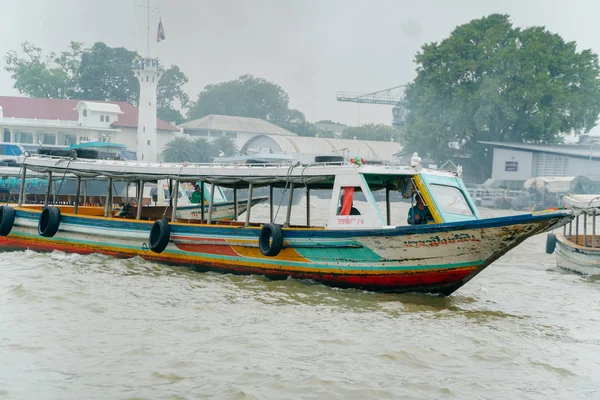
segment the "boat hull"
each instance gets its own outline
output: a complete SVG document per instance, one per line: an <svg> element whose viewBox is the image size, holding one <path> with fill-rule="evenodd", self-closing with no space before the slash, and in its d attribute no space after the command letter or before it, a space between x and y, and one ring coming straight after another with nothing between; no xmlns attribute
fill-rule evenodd
<svg viewBox="0 0 600 400"><path fill-rule="evenodd" d="M563 235L557 234L556 237L556 261L558 267L585 275L600 275L600 248L595 248L585 247L574 243L569 240Z"/></svg>
<svg viewBox="0 0 600 400"><path fill-rule="evenodd" d="M499 218L458 223L352 231L284 228L284 247L276 257L263 256L258 247L259 227L180 224L171 224L171 239L166 249L159 255L147 249L148 237L153 222L63 214L57 235L51 238L38 236L37 227L40 211L18 208L15 225L7 237L0 237L0 249L11 250L61 251L81 254L100 253L118 257L141 257L148 260L177 265L191 266L197 269L243 274L258 274L279 279L291 278L312 280L333 286L387 292L424 292L449 295L470 280L491 263L530 236L560 227L573 217L567 212Z"/></svg>

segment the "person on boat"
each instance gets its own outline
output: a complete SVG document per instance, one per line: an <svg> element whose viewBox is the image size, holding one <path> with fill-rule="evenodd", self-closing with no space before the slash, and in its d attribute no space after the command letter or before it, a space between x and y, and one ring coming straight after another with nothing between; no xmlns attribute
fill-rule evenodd
<svg viewBox="0 0 600 400"><path fill-rule="evenodd" d="M361 215L360 211L356 208L354 206L353 199L353 195L351 194L349 195L350 201L350 209L344 213L344 195L343 192L340 198L340 204L337 209L337 215Z"/></svg>
<svg viewBox="0 0 600 400"><path fill-rule="evenodd" d="M434 221L433 217L429 209L425 204L420 194L415 194L416 205L410 208L408 214L407 221L409 225L413 225L426 224L430 222Z"/></svg>
<svg viewBox="0 0 600 400"><path fill-rule="evenodd" d="M194 191L192 194L191 199L191 203L198 204L202 202L203 202L203 194L202 194L200 185L196 184L194 187Z"/></svg>

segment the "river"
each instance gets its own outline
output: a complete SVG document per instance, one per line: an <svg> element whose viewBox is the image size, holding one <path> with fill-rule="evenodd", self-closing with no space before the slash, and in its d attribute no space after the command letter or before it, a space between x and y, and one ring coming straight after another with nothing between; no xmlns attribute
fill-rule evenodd
<svg viewBox="0 0 600 400"><path fill-rule="evenodd" d="M99 255L80 256L58 252L42 254L29 251L0 253L0 399L428 399L600 399L600 281L556 269L554 255L545 255L545 234L527 240L448 298L412 294L394 295L337 289L298 280L271 281L259 276L241 276L195 272L185 268L158 265L138 258L121 260ZM486 216L507 214L503 212L483 210ZM401 216L407 205L399 205L397 216ZM267 211L260 204L256 216Z"/></svg>

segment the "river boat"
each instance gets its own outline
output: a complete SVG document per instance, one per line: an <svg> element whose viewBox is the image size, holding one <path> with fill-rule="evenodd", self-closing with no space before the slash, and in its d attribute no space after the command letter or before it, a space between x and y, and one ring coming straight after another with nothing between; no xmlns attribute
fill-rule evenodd
<svg viewBox="0 0 600 400"><path fill-rule="evenodd" d="M146 184L170 178L175 187L184 182L211 184L208 212L199 220L177 218L178 199L175 195L170 206L133 207L124 217L116 215L105 209L80 207L78 201L71 207L58 208L49 204L23 208L24 187L20 192L17 206L0 208L0 250L62 251L81 254L100 253L124 258L138 256L151 261L188 266L201 271L209 270L240 274L257 274L276 279L292 278L315 281L332 286L383 292L424 292L448 296L528 237L563 226L573 218L572 211L559 210L496 218L481 218L458 173L422 168L418 163L411 165L366 165L357 161L348 163L321 163L281 165L151 164L136 161L84 160L37 156L23 159L23 174L30 170L52 177L70 173L79 179L99 178L125 181L136 186L140 201ZM233 189L234 197L238 189L247 189L249 204L257 187L269 187L269 215L261 224L252 220L250 206L243 221L214 221L213 214L214 193L219 186ZM391 191L399 191L405 199L417 192L424 200L433 218L432 224L392 225L390 195ZM327 221L324 227L311 223L311 193L328 189L332 194L327 207ZM274 187L289 192L287 208L281 214L272 197ZM306 190L306 207L292 206L293 192L299 189ZM385 191L385 206L380 207L372 195L377 191ZM300 213L305 223L291 224L292 211ZM354 192L361 192L366 201L353 205ZM107 186L109 199L112 184ZM283 221L277 224L277 214Z"/></svg>
<svg viewBox="0 0 600 400"><path fill-rule="evenodd" d="M597 218L600 214L600 195L579 195L569 194L562 199L562 205L573 210L576 216L574 220L563 227L562 233L548 233L545 251L549 254L555 253L557 266L564 269L591 276L600 274L600 234L597 230Z"/></svg>

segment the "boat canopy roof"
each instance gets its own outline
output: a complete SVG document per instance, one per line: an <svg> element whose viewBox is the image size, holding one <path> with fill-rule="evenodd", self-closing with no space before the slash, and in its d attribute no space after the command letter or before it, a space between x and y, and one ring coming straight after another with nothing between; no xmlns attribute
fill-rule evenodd
<svg viewBox="0 0 600 400"><path fill-rule="evenodd" d="M598 209L595 211L600 212L600 195L579 195L571 194L563 197L562 202L563 206L583 210L587 210Z"/></svg>
<svg viewBox="0 0 600 400"><path fill-rule="evenodd" d="M70 174L84 178L111 178L126 181L156 181L166 179L177 179L181 182L196 182L201 181L225 187L236 188L246 188L252 183L255 187L271 185L284 187L287 183L293 183L297 187L309 185L316 188L332 188L336 175L364 175L370 186L381 186L392 181L399 176L413 176L420 173L452 177L456 177L455 173L397 165L358 165L347 163L280 164L260 164L242 165L171 163L148 163L137 161L72 159L43 156L30 156L22 160L27 169L41 173Z"/></svg>

